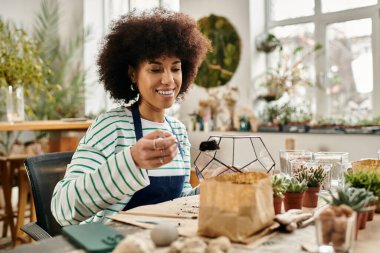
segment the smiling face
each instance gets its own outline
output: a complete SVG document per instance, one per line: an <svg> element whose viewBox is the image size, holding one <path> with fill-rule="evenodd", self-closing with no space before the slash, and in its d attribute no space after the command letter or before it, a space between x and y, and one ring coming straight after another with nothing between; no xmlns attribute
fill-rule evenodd
<svg viewBox="0 0 380 253"><path fill-rule="evenodd" d="M130 68L129 70L131 78L137 85L140 95L140 104L139 109L142 117L150 120L163 122L164 109L168 108L172 106L180 90L182 82L182 77L181 62L179 58L162 56L156 59L141 62L136 69Z"/></svg>

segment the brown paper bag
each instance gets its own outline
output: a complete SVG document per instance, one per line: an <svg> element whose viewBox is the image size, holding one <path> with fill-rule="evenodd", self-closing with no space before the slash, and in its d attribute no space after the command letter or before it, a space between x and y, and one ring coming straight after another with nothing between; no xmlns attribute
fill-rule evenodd
<svg viewBox="0 0 380 253"><path fill-rule="evenodd" d="M209 237L226 236L231 240L237 242L247 242L247 239L262 231L273 223L274 214L273 201L273 194L270 176L267 174L259 172L253 172L249 173L244 173L224 175L203 181L200 186L200 205L198 227L198 233Z"/></svg>

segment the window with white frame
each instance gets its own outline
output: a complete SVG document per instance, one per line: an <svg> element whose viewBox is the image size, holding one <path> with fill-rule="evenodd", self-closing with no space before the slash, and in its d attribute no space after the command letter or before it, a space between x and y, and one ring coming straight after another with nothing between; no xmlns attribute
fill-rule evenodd
<svg viewBox="0 0 380 253"><path fill-rule="evenodd" d="M300 46L311 49L318 43L323 46L323 50L315 54L315 58L303 63L308 66L310 78L317 84L311 92L304 92L308 96L312 95L316 102L314 113L319 116L335 118L344 118L349 121L372 118L380 115L380 71L373 71L380 69L380 5L379 0L268 0L266 8L266 29L282 41L284 52L290 52ZM278 55L271 53L268 57L268 67L272 66L278 59Z"/></svg>
<svg viewBox="0 0 380 253"><path fill-rule="evenodd" d="M105 91L102 85L98 82L98 78L96 62L97 56L99 52L103 38L108 33L111 22L122 15L126 14L131 10L143 11L144 10L156 7L162 7L176 11L179 11L179 0L84 0L84 22L85 26L90 28L91 36L90 40L86 42L84 53L85 62L84 64L87 71L85 95L85 111L86 115L96 115L115 106L114 102Z"/></svg>

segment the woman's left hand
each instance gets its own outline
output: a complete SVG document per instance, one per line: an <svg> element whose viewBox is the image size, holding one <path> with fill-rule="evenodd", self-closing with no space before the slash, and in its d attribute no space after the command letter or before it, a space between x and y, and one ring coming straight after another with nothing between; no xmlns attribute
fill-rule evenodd
<svg viewBox="0 0 380 253"><path fill-rule="evenodd" d="M145 136L138 141L135 145L131 147L131 154L136 166L141 168L148 169L152 169L157 168L172 161L177 154L178 149L176 137L169 133L164 131L156 130L151 133Z"/></svg>

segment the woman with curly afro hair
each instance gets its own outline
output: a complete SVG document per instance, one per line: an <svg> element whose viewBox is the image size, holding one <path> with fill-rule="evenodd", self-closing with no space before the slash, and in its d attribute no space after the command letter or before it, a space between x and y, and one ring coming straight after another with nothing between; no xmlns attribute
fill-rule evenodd
<svg viewBox="0 0 380 253"><path fill-rule="evenodd" d="M105 222L107 216L122 210L126 210L143 205L153 204L199 193L198 187L192 188L189 182L190 176L190 145L184 125L176 119L165 115L164 110L172 106L176 99L180 99L187 92L195 77L199 66L211 46L209 40L197 30L196 22L187 15L162 9L155 9L139 14L132 12L122 17L114 23L106 38L98 59L100 79L111 96L124 105L98 116L81 141L68 167L64 178L56 185L51 204L52 213L61 226L85 222Z"/></svg>

